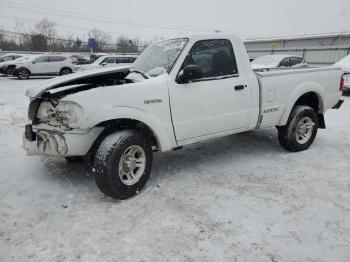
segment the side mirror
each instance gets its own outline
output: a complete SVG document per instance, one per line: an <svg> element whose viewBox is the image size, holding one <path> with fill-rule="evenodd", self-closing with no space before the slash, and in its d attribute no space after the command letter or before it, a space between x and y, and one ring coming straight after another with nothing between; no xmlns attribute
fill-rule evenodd
<svg viewBox="0 0 350 262"><path fill-rule="evenodd" d="M183 70L180 71L178 76L176 80L177 83L182 84L190 82L190 81L202 78L202 71L200 67L196 65L186 65Z"/></svg>
<svg viewBox="0 0 350 262"><path fill-rule="evenodd" d="M35 64L35 61L32 61L32 64Z"/></svg>
<svg viewBox="0 0 350 262"><path fill-rule="evenodd" d="M100 65L105 66L107 65L107 63L103 63Z"/></svg>

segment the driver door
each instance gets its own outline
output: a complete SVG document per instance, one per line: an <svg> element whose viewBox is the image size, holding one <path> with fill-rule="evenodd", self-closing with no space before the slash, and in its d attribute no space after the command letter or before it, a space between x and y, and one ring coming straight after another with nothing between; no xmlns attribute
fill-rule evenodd
<svg viewBox="0 0 350 262"><path fill-rule="evenodd" d="M194 65L199 67L202 72L202 77L185 84L181 84L175 83L170 85L170 99L173 123L177 140L180 145L188 143L193 140L200 140L199 137L211 136L224 132L231 132L235 130L247 128L249 124L251 113L251 88L248 83L248 79L244 73L240 74L237 67L236 61L231 42L225 39L197 41L187 56L179 72L187 65Z"/></svg>
<svg viewBox="0 0 350 262"><path fill-rule="evenodd" d="M41 56L32 61L35 63L32 63L31 68L32 74L39 74L48 73L49 71L49 65L48 56Z"/></svg>

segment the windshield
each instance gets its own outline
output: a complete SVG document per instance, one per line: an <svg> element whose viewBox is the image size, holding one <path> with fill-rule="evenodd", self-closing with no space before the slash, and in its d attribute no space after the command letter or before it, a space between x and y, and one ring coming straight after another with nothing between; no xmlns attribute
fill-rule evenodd
<svg viewBox="0 0 350 262"><path fill-rule="evenodd" d="M169 73L181 52L185 46L188 40L187 38L180 38L176 39L166 40L151 44L150 46L146 48L133 64L134 69L147 73L151 71L153 72L151 76L155 76L164 73Z"/></svg>
<svg viewBox="0 0 350 262"><path fill-rule="evenodd" d="M16 62L21 62L26 61L35 57L36 56L24 56L26 57L22 57L18 59L16 59Z"/></svg>
<svg viewBox="0 0 350 262"><path fill-rule="evenodd" d="M260 65L273 66L277 66L281 60L282 57L280 56L269 55L267 56L263 56L256 59L250 64L255 65Z"/></svg>

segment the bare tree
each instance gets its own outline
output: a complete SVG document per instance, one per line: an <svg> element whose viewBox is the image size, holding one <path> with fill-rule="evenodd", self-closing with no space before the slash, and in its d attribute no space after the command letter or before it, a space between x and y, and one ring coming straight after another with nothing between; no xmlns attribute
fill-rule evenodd
<svg viewBox="0 0 350 262"><path fill-rule="evenodd" d="M117 52L124 53L137 53L138 51L138 46L134 43L139 41L135 40L134 41L122 36L119 36L116 43Z"/></svg>
<svg viewBox="0 0 350 262"><path fill-rule="evenodd" d="M44 18L37 23L36 22L35 29L35 33L43 36L47 38L50 45L52 43L56 34L56 23L48 20L47 18Z"/></svg>
<svg viewBox="0 0 350 262"><path fill-rule="evenodd" d="M19 50L21 49L25 50L29 49L30 43L30 37L28 33L28 31L23 21L24 20L16 19L15 24L15 30L18 34L18 40Z"/></svg>

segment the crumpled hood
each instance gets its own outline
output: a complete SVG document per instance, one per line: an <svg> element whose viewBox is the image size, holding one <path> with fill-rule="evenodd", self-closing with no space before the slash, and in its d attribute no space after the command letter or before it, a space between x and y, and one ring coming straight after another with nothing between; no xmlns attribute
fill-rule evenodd
<svg viewBox="0 0 350 262"><path fill-rule="evenodd" d="M14 64L16 64L17 61L15 60L9 60L11 61L1 62L0 64L0 68L6 66Z"/></svg>
<svg viewBox="0 0 350 262"><path fill-rule="evenodd" d="M117 68L106 68L87 71L80 72L67 75L54 78L44 82L37 86L30 88L26 91L26 96L27 96L33 99L38 97L47 91L58 87L67 86L71 83L74 85L74 81L80 80L91 77L96 76L107 74L122 72L128 73L133 66L127 65L125 66L121 66Z"/></svg>

